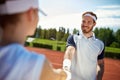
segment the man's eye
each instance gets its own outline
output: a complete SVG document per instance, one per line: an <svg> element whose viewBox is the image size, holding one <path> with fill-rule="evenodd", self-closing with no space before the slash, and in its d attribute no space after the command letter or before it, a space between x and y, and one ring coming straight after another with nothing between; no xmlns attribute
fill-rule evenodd
<svg viewBox="0 0 120 80"><path fill-rule="evenodd" d="M89 21L88 24L89 24L93 23Z"/></svg>
<svg viewBox="0 0 120 80"><path fill-rule="evenodd" d="M81 21L84 23L85 23L85 21Z"/></svg>

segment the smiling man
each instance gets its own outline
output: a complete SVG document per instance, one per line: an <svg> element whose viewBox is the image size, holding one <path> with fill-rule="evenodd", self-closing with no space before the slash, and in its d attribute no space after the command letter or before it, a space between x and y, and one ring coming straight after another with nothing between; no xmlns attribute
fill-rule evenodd
<svg viewBox="0 0 120 80"><path fill-rule="evenodd" d="M95 79L100 80L102 80L103 75L104 71L104 46L103 42L96 38L92 30L93 30L93 29L96 24L97 16L92 12L85 12L84 14L83 12L82 19L81 29L82 31L78 34L80 35L70 35L68 38L67 42L67 46L64 57L63 65L63 69L66 71L70 71L71 73L71 80L97 80ZM97 68L101 68L100 69L97 73L96 75Z"/></svg>

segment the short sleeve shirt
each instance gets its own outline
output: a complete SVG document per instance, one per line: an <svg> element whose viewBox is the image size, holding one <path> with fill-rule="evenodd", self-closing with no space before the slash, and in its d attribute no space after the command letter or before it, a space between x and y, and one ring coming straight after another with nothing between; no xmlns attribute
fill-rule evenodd
<svg viewBox="0 0 120 80"><path fill-rule="evenodd" d="M69 46L74 46L76 49L76 45L73 38L73 35L70 35L67 40L67 46L66 44L67 48ZM101 59L105 58L104 57L104 48L101 53L101 54L98 55L98 60Z"/></svg>

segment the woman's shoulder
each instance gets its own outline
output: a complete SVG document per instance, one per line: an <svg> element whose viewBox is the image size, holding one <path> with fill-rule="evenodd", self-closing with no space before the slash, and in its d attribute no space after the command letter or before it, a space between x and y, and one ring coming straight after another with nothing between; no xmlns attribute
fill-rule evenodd
<svg viewBox="0 0 120 80"><path fill-rule="evenodd" d="M2 62L2 63L0 62L0 63L2 66L1 68L2 70L7 72L8 75L9 74L16 74L16 75L17 76L19 75L17 75L18 73L22 75L19 76L21 78L21 77L26 79L27 80L32 80L30 79L38 80L39 77L41 73L44 63L46 59L44 55L40 54L39 54L35 52L28 51L25 47L19 44L11 44L7 46L5 46L0 48L0 59ZM15 75L12 75L8 76L8 79L13 80L15 80L19 78L17 77L16 78ZM0 71L0 74L6 74L6 73L1 73ZM5 67L7 63L7 67L4 68L4 65ZM7 71L10 70L10 72ZM3 75L2 77L4 77ZM12 64L9 64L10 63ZM15 71L17 72L14 72ZM34 76L31 76L32 75Z"/></svg>
<svg viewBox="0 0 120 80"><path fill-rule="evenodd" d="M36 58L44 59L45 57L43 54L39 53L39 54L35 52L27 50L24 46L16 43L15 43L8 45L0 48L1 55L3 52L3 55L10 55L14 57L19 57L23 56L24 57L34 58L38 59Z"/></svg>

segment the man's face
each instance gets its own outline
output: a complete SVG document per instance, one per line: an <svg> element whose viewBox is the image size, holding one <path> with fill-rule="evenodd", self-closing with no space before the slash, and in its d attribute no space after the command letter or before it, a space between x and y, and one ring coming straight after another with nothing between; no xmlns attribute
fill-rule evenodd
<svg viewBox="0 0 120 80"><path fill-rule="evenodd" d="M83 33L87 33L91 32L96 23L95 23L91 17L89 16L84 16L82 17L82 21L81 28Z"/></svg>

